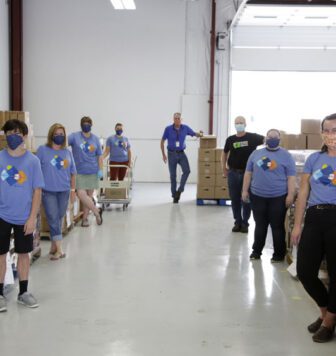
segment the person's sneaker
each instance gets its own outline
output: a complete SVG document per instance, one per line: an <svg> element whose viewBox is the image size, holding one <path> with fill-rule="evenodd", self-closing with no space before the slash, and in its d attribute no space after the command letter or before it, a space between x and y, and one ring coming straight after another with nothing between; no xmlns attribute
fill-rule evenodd
<svg viewBox="0 0 336 356"><path fill-rule="evenodd" d="M84 227L89 227L90 225L88 219L83 219L85 220L82 220L81 226Z"/></svg>
<svg viewBox="0 0 336 356"><path fill-rule="evenodd" d="M30 308L35 308L39 306L38 302L37 301L33 295L30 293L26 292L18 296L18 300L17 298L18 303Z"/></svg>
<svg viewBox="0 0 336 356"><path fill-rule="evenodd" d="M271 259L271 263L279 263L284 262L284 257L272 257Z"/></svg>
<svg viewBox="0 0 336 356"><path fill-rule="evenodd" d="M178 190L175 194L174 198L173 203L178 203L181 195L181 192L179 191Z"/></svg>
<svg viewBox="0 0 336 356"><path fill-rule="evenodd" d="M248 233L248 226L246 225L242 225L240 229L240 232L243 233Z"/></svg>
<svg viewBox="0 0 336 356"><path fill-rule="evenodd" d="M3 312L7 311L7 305L6 300L4 296L0 295L0 312Z"/></svg>
<svg viewBox="0 0 336 356"><path fill-rule="evenodd" d="M252 252L249 258L251 259L249 260L260 260L260 255L254 252Z"/></svg>
<svg viewBox="0 0 336 356"><path fill-rule="evenodd" d="M103 210L101 207L97 210L99 210L99 212L97 216L96 217L96 221L97 225L102 225L103 221L102 214L103 214Z"/></svg>
<svg viewBox="0 0 336 356"><path fill-rule="evenodd" d="M329 328L322 325L321 326L317 331L316 331L312 337L312 338L314 342L323 343L330 341L333 338L334 334L335 326L333 328Z"/></svg>
<svg viewBox="0 0 336 356"><path fill-rule="evenodd" d="M321 326L323 321L324 320L319 317L317 320L309 325L308 326L307 328L310 333L316 333Z"/></svg>
<svg viewBox="0 0 336 356"><path fill-rule="evenodd" d="M241 226L237 224L235 224L232 229L232 232L240 232L241 230Z"/></svg>

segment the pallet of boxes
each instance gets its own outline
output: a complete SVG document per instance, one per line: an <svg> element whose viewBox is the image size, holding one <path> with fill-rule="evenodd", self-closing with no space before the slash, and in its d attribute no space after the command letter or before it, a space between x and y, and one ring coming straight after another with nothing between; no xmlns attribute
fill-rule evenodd
<svg viewBox="0 0 336 356"><path fill-rule="evenodd" d="M211 202L222 206L227 204L227 200L230 200L227 182L227 178L223 178L221 159L223 149L217 147L217 141L216 136L204 136L200 138L200 146L198 156L198 170L197 193L197 205L203 205L207 202Z"/></svg>
<svg viewBox="0 0 336 356"><path fill-rule="evenodd" d="M4 131L2 131L2 128L7 121L11 119L17 119L21 121L25 122L28 128L28 135L25 141L26 149L33 152L35 151L35 139L33 130L33 126L30 121L29 114L28 112L16 111L0 111L0 150L7 148L7 143ZM38 229L34 232L34 249L31 254L31 261L33 261L39 257L41 253L40 242L40 235ZM11 251L12 255L15 252ZM10 257L13 258L13 256Z"/></svg>

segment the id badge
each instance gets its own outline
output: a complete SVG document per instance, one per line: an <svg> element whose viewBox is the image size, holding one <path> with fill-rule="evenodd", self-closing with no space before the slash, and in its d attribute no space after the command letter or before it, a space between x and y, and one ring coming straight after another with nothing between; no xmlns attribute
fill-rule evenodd
<svg viewBox="0 0 336 356"><path fill-rule="evenodd" d="M177 148L180 147L180 142L178 141L176 141L176 146Z"/></svg>

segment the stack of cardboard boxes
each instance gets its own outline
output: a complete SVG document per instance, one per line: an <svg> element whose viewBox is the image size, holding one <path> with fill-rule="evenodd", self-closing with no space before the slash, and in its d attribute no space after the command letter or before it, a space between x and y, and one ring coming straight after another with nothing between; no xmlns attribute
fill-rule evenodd
<svg viewBox="0 0 336 356"><path fill-rule="evenodd" d="M197 195L197 199L229 199L229 195L227 182L227 178L224 178L222 172L221 157L223 149L217 148L217 140L215 136L205 136L200 139L200 145L198 159L198 172Z"/></svg>
<svg viewBox="0 0 336 356"><path fill-rule="evenodd" d="M29 117L29 113L27 112L15 111L0 111L0 150L7 147L7 144L5 136L3 131L1 131L2 128L6 121L10 120L11 119L17 119L21 121L25 122L28 127L28 136L26 140L26 148L31 151L34 151L36 147L35 142L34 134L33 130L33 126L30 122Z"/></svg>
<svg viewBox="0 0 336 356"><path fill-rule="evenodd" d="M322 141L320 133L321 131L321 121L312 119L301 119L301 133L297 135L295 134L288 134L284 132L281 133L281 145L285 148L291 150L302 150L309 149L316 150L320 149L322 145Z"/></svg>

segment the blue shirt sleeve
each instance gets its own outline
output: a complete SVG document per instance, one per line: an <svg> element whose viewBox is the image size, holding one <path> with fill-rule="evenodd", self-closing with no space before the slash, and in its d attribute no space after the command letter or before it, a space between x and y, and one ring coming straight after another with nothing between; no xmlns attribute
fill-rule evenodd
<svg viewBox="0 0 336 356"><path fill-rule="evenodd" d="M41 162L43 158L43 146L41 146L43 145L39 146L37 150L36 155L39 159Z"/></svg>
<svg viewBox="0 0 336 356"><path fill-rule="evenodd" d="M40 162L39 159L34 159L33 163L34 165L33 176L32 185L34 189L40 188L44 188L45 184L44 185L44 180Z"/></svg>
<svg viewBox="0 0 336 356"><path fill-rule="evenodd" d="M287 173L287 177L290 176L296 176L296 169L295 162L291 155L287 152L288 156L286 171Z"/></svg>
<svg viewBox="0 0 336 356"><path fill-rule="evenodd" d="M253 164L254 152L249 156L246 167L246 171L251 172L253 172Z"/></svg>
<svg viewBox="0 0 336 356"><path fill-rule="evenodd" d="M73 145L74 141L74 134L70 134L68 137L68 145L71 146Z"/></svg>
<svg viewBox="0 0 336 356"><path fill-rule="evenodd" d="M162 139L164 140L168 139L168 127L166 127L163 134Z"/></svg>
<svg viewBox="0 0 336 356"><path fill-rule="evenodd" d="M102 149L100 141L98 137L96 137L97 147L96 154L97 156L101 156L102 154Z"/></svg>
<svg viewBox="0 0 336 356"><path fill-rule="evenodd" d="M312 153L307 159L305 163L303 173L312 175L311 174L313 173L313 161L317 160L316 155L316 153Z"/></svg>
<svg viewBox="0 0 336 356"><path fill-rule="evenodd" d="M77 174L76 166L74 160L72 152L69 150L68 150L70 157L70 174L73 175Z"/></svg>
<svg viewBox="0 0 336 356"><path fill-rule="evenodd" d="M110 145L111 147L111 137L108 137L105 144L105 147L109 147L111 149Z"/></svg>
<svg viewBox="0 0 336 356"><path fill-rule="evenodd" d="M191 136L195 136L196 134L189 126L185 126L187 127L187 135Z"/></svg>

